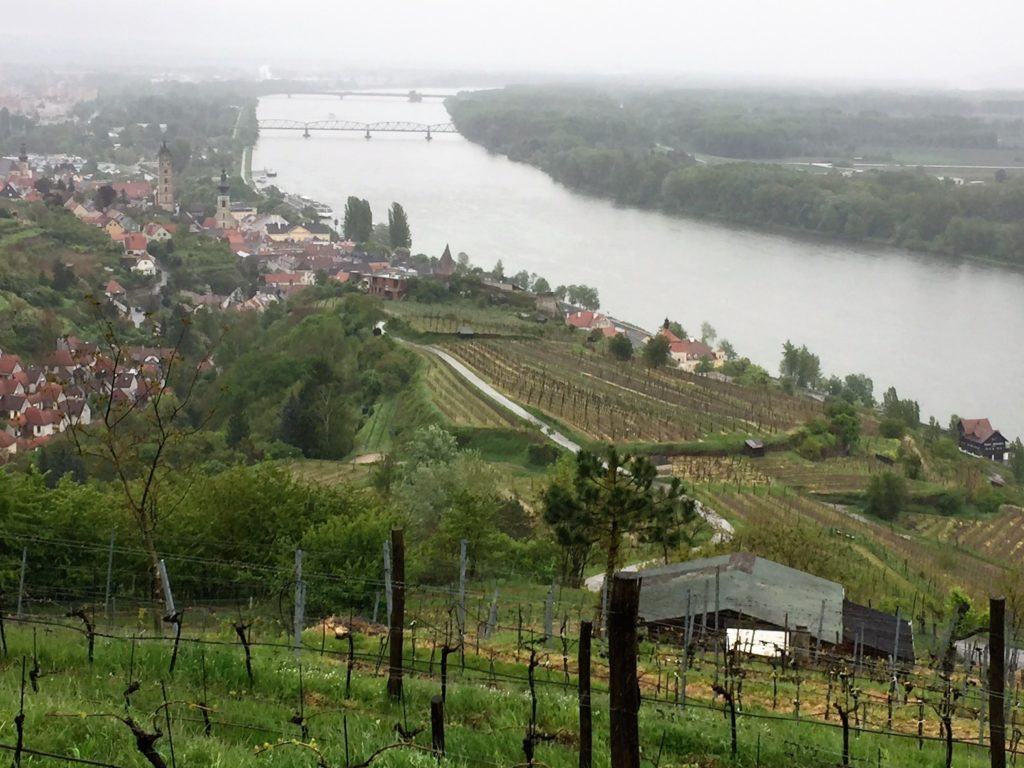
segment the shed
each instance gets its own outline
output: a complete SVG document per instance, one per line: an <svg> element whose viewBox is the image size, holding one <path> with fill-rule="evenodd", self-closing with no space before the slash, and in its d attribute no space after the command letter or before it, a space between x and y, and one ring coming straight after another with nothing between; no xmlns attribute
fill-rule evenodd
<svg viewBox="0 0 1024 768"><path fill-rule="evenodd" d="M664 628L671 632L683 627L689 615L712 628L715 624L716 603L720 629L735 627L774 629L805 627L810 636L834 644L843 636L843 612L844 588L839 584L748 553L735 553L640 570L641 584L639 615L656 633Z"/></svg>
<svg viewBox="0 0 1024 768"><path fill-rule="evenodd" d="M467 338L471 338L476 335L475 330L470 326L466 324L462 324L457 327L456 334L461 337Z"/></svg>
<svg viewBox="0 0 1024 768"><path fill-rule="evenodd" d="M748 439L744 441L744 454L750 456L764 456L766 452L766 447L763 441L755 439Z"/></svg>
<svg viewBox="0 0 1024 768"><path fill-rule="evenodd" d="M852 649L855 645L862 645L865 654L869 656L890 658L895 650L899 661L911 662L915 661L912 626L909 621L875 609L844 600L843 605L843 643ZM899 643L896 645L897 629L897 620L899 628Z"/></svg>

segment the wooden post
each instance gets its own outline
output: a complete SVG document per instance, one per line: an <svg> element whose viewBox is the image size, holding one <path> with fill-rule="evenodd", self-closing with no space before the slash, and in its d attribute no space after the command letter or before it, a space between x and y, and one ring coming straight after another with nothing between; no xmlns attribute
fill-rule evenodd
<svg viewBox="0 0 1024 768"><path fill-rule="evenodd" d="M579 757L579 768L592 768L592 722L591 699L591 647L592 625L591 621L582 621L580 627L578 654L578 693L579 715L579 738L580 742Z"/></svg>
<svg viewBox="0 0 1024 768"><path fill-rule="evenodd" d="M440 695L434 695L431 699L431 740L432 748L439 760L444 755L445 749L444 724L444 704Z"/></svg>
<svg viewBox="0 0 1024 768"><path fill-rule="evenodd" d="M387 686L388 695L394 699L400 699L402 694L403 650L403 633L405 600L404 545L404 530L394 527L391 532L392 586L393 597L389 631L390 644L389 665L389 674Z"/></svg>
<svg viewBox="0 0 1024 768"><path fill-rule="evenodd" d="M989 707L991 768L1006 768L1005 741L1005 598L990 598L989 661Z"/></svg>
<svg viewBox="0 0 1024 768"><path fill-rule="evenodd" d="M610 676L610 738L611 768L639 768L640 762L638 719L640 696L637 673L637 622L640 588L640 577L634 573L619 573L614 575L610 594L609 613L607 621Z"/></svg>

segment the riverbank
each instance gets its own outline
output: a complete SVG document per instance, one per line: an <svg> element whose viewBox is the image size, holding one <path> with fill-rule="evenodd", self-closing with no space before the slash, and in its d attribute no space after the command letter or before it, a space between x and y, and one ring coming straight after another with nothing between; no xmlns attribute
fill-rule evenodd
<svg viewBox="0 0 1024 768"><path fill-rule="evenodd" d="M922 415L947 423L951 413L987 417L1007 433L1024 434L1024 413L1015 382L1024 380L1024 356L1007 355L1001 339L1024 337L1024 314L1006 310L1024 302L1024 273L978 262L805 236L780 236L753 229L619 206L600 198L575 193L532 166L510 161L456 135L437 136L434 141L383 135L369 142L355 134L312 137L263 130L253 156L253 168L274 167L278 188L307 195L341 211L349 194L369 200L378 220L394 200L402 204L410 218L414 251L438 256L447 244L487 269L496 262L545 276L551 284L585 283L599 288L603 310L651 329L670 316L692 332L705 320L757 364L775 372L787 337L820 355L825 373L863 372L874 379L877 393L890 385L920 401ZM259 119L322 120L329 109L340 119L445 122L449 117L441 104L346 99L339 103L293 97L261 99ZM975 312L979 295L995 310ZM976 371L990 369L998 361L994 375L978 378Z"/></svg>

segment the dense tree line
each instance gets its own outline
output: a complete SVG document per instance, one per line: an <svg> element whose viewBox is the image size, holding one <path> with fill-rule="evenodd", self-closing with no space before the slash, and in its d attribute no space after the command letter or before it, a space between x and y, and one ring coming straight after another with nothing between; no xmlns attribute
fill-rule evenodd
<svg viewBox="0 0 1024 768"><path fill-rule="evenodd" d="M787 114L797 126L778 132L789 140L760 136L754 128L763 117L727 111L737 109L735 102L693 104L664 93L616 98L596 92L530 89L513 89L466 95L449 102L449 109L461 133L490 149L538 167L573 189L614 199L621 203L761 227L800 230L837 238L888 243L916 249L1024 264L1024 181L958 186L919 171L870 171L846 176L838 171L819 173L753 162L697 164L683 148L748 158L828 151L819 134L851 150L864 145L963 148L994 146L1002 137L991 124L959 114L949 116L862 114L817 115L813 110ZM1000 126L1000 130L1018 138L1022 127L1016 122ZM819 126L839 122L843 129Z"/></svg>

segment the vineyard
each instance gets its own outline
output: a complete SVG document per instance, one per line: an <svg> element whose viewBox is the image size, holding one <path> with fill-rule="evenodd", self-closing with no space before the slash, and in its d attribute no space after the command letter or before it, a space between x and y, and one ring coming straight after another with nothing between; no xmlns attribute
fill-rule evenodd
<svg viewBox="0 0 1024 768"><path fill-rule="evenodd" d="M443 305L406 302L388 302L384 308L389 315L402 321L416 333L447 335L455 335L468 332L476 335L522 337L539 337L545 332L545 325L530 319L522 319L509 309L485 308L466 302L447 303Z"/></svg>
<svg viewBox="0 0 1024 768"><path fill-rule="evenodd" d="M427 353L420 353L426 369L424 380L431 400L448 421L456 426L464 426L486 428L514 428L519 426L519 420L488 398L484 397L479 391L468 383L435 355Z"/></svg>
<svg viewBox="0 0 1024 768"><path fill-rule="evenodd" d="M1019 563L1024 555L1024 509L1006 506L997 514L984 519L966 519L925 514L908 514L908 525L923 537L975 553L985 558L1011 564Z"/></svg>
<svg viewBox="0 0 1024 768"><path fill-rule="evenodd" d="M581 651L595 597L571 590L524 590L486 583L407 584L385 566L383 580L373 574L279 569L280 589L269 593L254 586L265 565L210 561L202 596L166 593L162 607L117 581L105 593L58 581L52 570L35 569L0 613L3 642L0 669L0 748L14 753L14 764L60 761L112 768L173 768L177 765L368 766L432 766L438 760L460 766L577 766L584 743L593 748L593 765L608 765L614 647L599 633L592 658ZM986 707L989 699L984 656L972 657L946 675L929 663L898 664L820 644L770 657L757 657L740 643L726 648L714 615L690 621L692 636L686 646L656 642L641 635L635 658L642 753L656 765L807 765L938 766L948 747L951 766L980 766L987 758ZM33 539L24 541L27 551L67 552L79 561L91 554L97 568L139 554L129 549ZM1007 691L1007 719L1012 735L1024 719L1018 670L1012 665ZM577 720L579 684L586 668L594 727L586 743ZM168 573L177 573L191 558L163 553ZM154 631L151 619L156 610L166 613L164 632ZM1020 740L1009 740L1015 757Z"/></svg>
<svg viewBox="0 0 1024 768"><path fill-rule="evenodd" d="M695 493L715 510L744 529L785 531L802 526L831 537L830 550L845 549L852 561L835 574L836 579L843 582L853 595L867 600L873 595L881 599L875 601L893 611L899 605L927 627L942 621L944 596L955 586L962 586L975 596L984 596L1005 577L1002 569L963 550L956 550L898 530L891 526L800 495L784 486L741 486L720 482L695 487ZM792 557L813 556L814 552L791 552ZM800 568L799 561L790 564Z"/></svg>
<svg viewBox="0 0 1024 768"><path fill-rule="evenodd" d="M723 434L774 434L791 430L819 411L818 404L763 388L746 388L675 370L652 371L636 366L618 364L576 345L561 342L479 341L446 344L445 349L515 400L538 409L595 440L654 442L692 441Z"/></svg>

